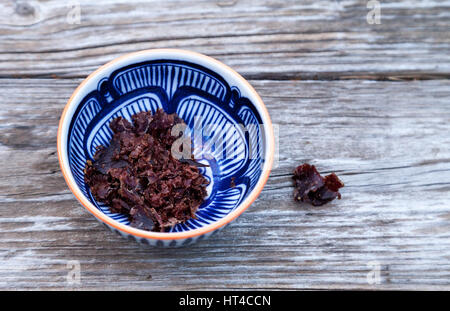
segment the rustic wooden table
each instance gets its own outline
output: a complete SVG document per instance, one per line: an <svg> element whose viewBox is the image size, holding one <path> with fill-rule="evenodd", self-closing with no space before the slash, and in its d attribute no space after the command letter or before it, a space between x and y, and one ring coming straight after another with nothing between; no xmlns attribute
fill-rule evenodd
<svg viewBox="0 0 450 311"><path fill-rule="evenodd" d="M378 16L377 1L260 0L146 1L107 0L103 1L29 1L1 0L0 8L0 289L410 289L450 289L450 1L382 1ZM56 135L59 117L68 98L82 79L102 64L124 53L162 47L189 49L210 55L233 67L250 81L265 101L273 121L279 128L279 163L257 201L237 220L219 234L191 247L179 249L145 249L108 231L78 203L65 184L57 162ZM343 199L318 208L298 204L293 201L290 173L302 161L314 164L324 173L335 171L347 185L342 191Z"/></svg>

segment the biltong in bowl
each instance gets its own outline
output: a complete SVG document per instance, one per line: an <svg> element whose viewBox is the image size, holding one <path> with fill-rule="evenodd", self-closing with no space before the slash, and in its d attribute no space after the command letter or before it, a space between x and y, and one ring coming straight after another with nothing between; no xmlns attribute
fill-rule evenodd
<svg viewBox="0 0 450 311"><path fill-rule="evenodd" d="M274 155L274 135L269 115L261 99L248 82L232 69L212 58L189 51L170 49L140 51L125 55L106 64L86 78L75 91L64 109L59 125L57 142L59 162L65 179L71 190L83 206L110 229L126 238L132 238L140 243L158 246L177 246L186 245L204 238L221 229L245 211L260 193L268 178ZM149 172L147 177L138 179L140 186L134 185L135 180L128 179L128 175L107 175L122 172L128 160L125 156L114 163L108 163L105 153L112 152L125 141L114 141L113 137L121 124L110 124L115 120L121 120L138 127L132 131L148 130L133 122L132 116L145 111L154 116L158 111L177 116L185 126L175 127L171 133L176 138L170 151L172 156L182 161L184 167L195 167L199 174L196 182L201 181L205 191L191 194L193 198L201 198L201 202L190 217L185 219L158 227L158 232L148 230L152 225L146 216L147 209L136 208L140 199L148 206L164 204L170 201L163 182L145 196L146 187L154 180ZM111 179L115 190L121 189L121 177L124 184L120 201L113 198L99 199L102 194L101 184L86 178L86 169L94 168ZM153 161L138 149L126 150L126 156L138 157L132 161L146 161L141 168ZM144 198L125 198L134 186ZM163 133L155 133L154 139L161 139ZM162 191L163 202L155 194ZM107 172L111 165L120 168ZM133 209L134 217L130 217L128 209ZM161 150L152 153L166 152Z"/></svg>

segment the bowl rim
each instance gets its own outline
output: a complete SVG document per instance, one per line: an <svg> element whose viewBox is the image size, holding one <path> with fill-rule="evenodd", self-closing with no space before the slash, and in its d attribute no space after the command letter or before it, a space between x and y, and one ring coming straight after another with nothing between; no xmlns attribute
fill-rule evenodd
<svg viewBox="0 0 450 311"><path fill-rule="evenodd" d="M148 49L139 51L128 53L118 57L106 63L87 76L77 87L69 99L63 110L59 123L57 137L57 151L59 164L64 178L71 191L83 206L100 221L122 232L138 237L156 240L175 240L193 238L216 230L230 223L239 216L254 202L261 192L267 181L270 174L274 159L275 143L273 128L269 113L260 96L247 80L243 78L240 74L230 67L219 61L209 56L188 50L176 49ZM265 131L267 151L262 173L255 187L250 193L245 200L240 203L235 209L224 217L208 225L196 229L180 232L157 232L142 230L123 224L104 214L93 205L82 193L74 179L69 166L67 154L67 145L68 133L64 133L63 130L66 126L67 122L71 121L73 115L67 120L69 108L78 104L74 100L88 82L96 78L98 74L120 62L137 57L146 56L153 57L162 54L169 54L173 57L188 57L191 62L195 63L192 59L197 60L201 60L210 66L209 69L215 71L215 67L227 72L231 75L252 94L256 102L254 103L261 115L263 122L263 127Z"/></svg>

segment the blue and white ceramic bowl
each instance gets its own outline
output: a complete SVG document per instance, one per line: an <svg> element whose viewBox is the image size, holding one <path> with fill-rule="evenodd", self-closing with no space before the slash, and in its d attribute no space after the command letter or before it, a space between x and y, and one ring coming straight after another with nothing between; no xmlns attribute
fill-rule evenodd
<svg viewBox="0 0 450 311"><path fill-rule="evenodd" d="M274 135L269 115L261 99L249 83L236 72L217 60L194 52L171 49L159 49L142 51L125 55L106 64L90 75L74 92L63 111L58 130L58 156L63 174L71 190L83 206L110 229L126 238L133 239L140 243L158 246L177 246L186 245L204 238L221 229L247 209L260 193L268 178L274 155ZM118 115L130 120L131 115L143 110L155 112L159 107L170 113L176 112L188 126L187 132L193 139L194 155L200 162L208 165L202 172L210 182L207 198L197 211L196 218L175 226L168 232L149 232L129 226L129 221L125 215L111 213L108 207L96 201L84 181L85 161L92 158L98 145L108 145L112 135L108 123Z"/></svg>

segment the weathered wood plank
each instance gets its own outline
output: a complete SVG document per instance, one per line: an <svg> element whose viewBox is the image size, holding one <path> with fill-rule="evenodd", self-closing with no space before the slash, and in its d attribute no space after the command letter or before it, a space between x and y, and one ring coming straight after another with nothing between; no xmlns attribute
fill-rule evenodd
<svg viewBox="0 0 450 311"><path fill-rule="evenodd" d="M319 288L450 289L450 210L450 174L450 80L404 82L356 81L251 81L266 103L274 123L279 125L280 160L261 195L251 208L229 227L212 238L190 248L176 249L144 249L107 231L77 203L65 184L58 167L55 150L57 123L64 104L81 79L0 79L0 212L0 288L53 289L57 288L164 289L280 288L293 289ZM336 171L346 184L342 191L343 199L316 209L293 202L290 173L294 166L304 161L312 162L323 172ZM69 260L78 260L81 265L81 285L69 285L66 280ZM381 284L369 285L366 276L372 268L371 263L380 263Z"/></svg>
<svg viewBox="0 0 450 311"><path fill-rule="evenodd" d="M24 2L2 1L0 5L0 77L50 77L55 75L65 77L84 77L100 65L124 53L143 49L168 47L189 49L215 56L248 77L254 79L306 79L315 78L324 80L360 78L379 79L409 79L448 78L450 74L450 35L450 1L381 1L381 24L369 24L366 19L369 10L365 0L329 1L265 0L258 1L242 0L234 1L208 0L187 2L179 0L139 1L126 1L120 0L102 1L101 5L86 0L80 1L80 23L70 23L73 11L66 2L52 0L43 2L32 1Z"/></svg>

